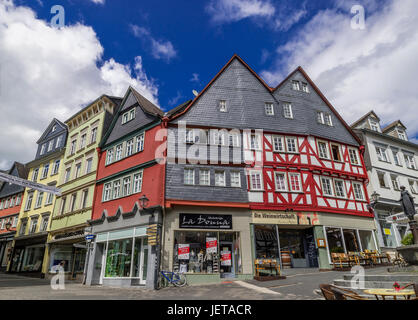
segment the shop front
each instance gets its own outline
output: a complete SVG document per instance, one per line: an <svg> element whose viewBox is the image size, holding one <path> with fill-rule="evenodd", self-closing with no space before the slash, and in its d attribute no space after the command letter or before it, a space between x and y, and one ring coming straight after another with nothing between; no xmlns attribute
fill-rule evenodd
<svg viewBox="0 0 418 320"><path fill-rule="evenodd" d="M25 235L17 237L15 239L13 251L13 255L10 266L9 272L18 273L24 273L28 275L39 277L43 277L42 268L43 266L45 250L47 238L47 232L43 232L32 235Z"/></svg>
<svg viewBox="0 0 418 320"><path fill-rule="evenodd" d="M282 269L291 268L310 268L331 269L331 253L337 253L360 252L366 250L378 250L375 235L375 226L373 218L341 214L314 212L291 212L258 210L252 212L252 236L255 259L274 259L280 264Z"/></svg>
<svg viewBox="0 0 418 320"><path fill-rule="evenodd" d="M243 210L207 208L203 211L197 212L191 208L184 208L169 209L166 213L163 269L185 274L189 283L217 282L223 279L245 279L252 278L253 268L251 260L251 245L249 239L249 210Z"/></svg>
<svg viewBox="0 0 418 320"><path fill-rule="evenodd" d="M9 232L11 233L6 233L1 235L0 238L0 271L6 271L7 267L8 264L11 257L12 251L12 245L14 238L14 236L15 232Z"/></svg>
<svg viewBox="0 0 418 320"><path fill-rule="evenodd" d="M60 265L64 270L67 281L68 280L82 281L83 277L87 248L85 237L85 227L75 229L71 229L52 234L50 236L48 243L48 251L49 255L48 264L48 278L54 277L56 267Z"/></svg>
<svg viewBox="0 0 418 320"><path fill-rule="evenodd" d="M86 285L99 285L125 287L136 286L145 286L149 288L155 288L158 274L159 272L158 267L159 263L160 245L157 238L160 238L162 220L161 207L158 207L121 214L119 210L115 216L104 216L97 220L90 220L91 230L95 236L95 240L90 246L86 276ZM155 228L155 237L151 236L149 230Z"/></svg>

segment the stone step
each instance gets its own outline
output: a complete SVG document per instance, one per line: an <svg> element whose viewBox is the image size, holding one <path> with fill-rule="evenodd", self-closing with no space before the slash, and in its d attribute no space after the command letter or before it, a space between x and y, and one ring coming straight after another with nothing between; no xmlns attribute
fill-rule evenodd
<svg viewBox="0 0 418 320"><path fill-rule="evenodd" d="M395 281L365 281L364 284L364 288L360 288L363 289L382 288L389 289L393 288L393 285ZM348 288L352 288L352 284L350 280L349 280L338 279L334 280L334 285L341 287ZM396 281L401 287L406 285L407 284L411 282L409 281Z"/></svg>
<svg viewBox="0 0 418 320"><path fill-rule="evenodd" d="M366 274L364 278L365 281L386 281L391 282L389 281L396 282L414 282L418 283L418 274L395 274L373 275L368 275ZM346 274L344 275L343 276L343 280L350 280L355 276L359 277L355 274Z"/></svg>

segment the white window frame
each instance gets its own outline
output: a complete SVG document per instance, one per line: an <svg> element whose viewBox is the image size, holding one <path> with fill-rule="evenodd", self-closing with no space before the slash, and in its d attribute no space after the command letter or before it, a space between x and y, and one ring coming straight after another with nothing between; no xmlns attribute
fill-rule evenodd
<svg viewBox="0 0 418 320"><path fill-rule="evenodd" d="M93 164L93 156L90 157L86 159L85 170L85 174L89 174L88 173L92 172ZM90 169L89 166L89 162L90 164Z"/></svg>
<svg viewBox="0 0 418 320"><path fill-rule="evenodd" d="M33 200L33 195L35 194L31 193L29 194L28 194L25 205L25 207L24 211L29 211L31 209Z"/></svg>
<svg viewBox="0 0 418 320"><path fill-rule="evenodd" d="M106 165L111 164L113 161L114 152L114 148L111 148L106 151Z"/></svg>
<svg viewBox="0 0 418 320"><path fill-rule="evenodd" d="M303 188L302 184L301 175L300 173L290 172L288 174L289 192L303 192ZM296 176L298 180L299 190L292 190L292 181L291 177L294 176Z"/></svg>
<svg viewBox="0 0 418 320"><path fill-rule="evenodd" d="M300 91L300 84L298 80L292 80L292 89L296 91Z"/></svg>
<svg viewBox="0 0 418 320"><path fill-rule="evenodd" d="M112 193L113 189L112 182L107 182L109 183L105 183L103 187L103 191L102 202L108 201L112 200Z"/></svg>
<svg viewBox="0 0 418 320"><path fill-rule="evenodd" d="M121 197L121 179L116 179L118 180L114 180L112 184L112 199L116 199Z"/></svg>
<svg viewBox="0 0 418 320"><path fill-rule="evenodd" d="M126 142L125 154L125 157L127 157L131 156L134 152L134 138L130 139Z"/></svg>
<svg viewBox="0 0 418 320"><path fill-rule="evenodd" d="M210 184L210 169L199 169L199 185L205 186L209 186Z"/></svg>
<svg viewBox="0 0 418 320"><path fill-rule="evenodd" d="M396 130L397 130L398 135L399 139L406 141L408 140L407 137L406 132L402 129L397 128Z"/></svg>
<svg viewBox="0 0 418 320"><path fill-rule="evenodd" d="M343 160L342 152L342 148L340 144L335 143L331 143L330 154L332 160L338 162L342 162ZM338 147L338 149L339 161L338 159L334 159L334 156L332 148L334 146Z"/></svg>
<svg viewBox="0 0 418 320"><path fill-rule="evenodd" d="M53 200L54 194L50 193L47 193L47 195L45 205L49 205L52 204Z"/></svg>
<svg viewBox="0 0 418 320"><path fill-rule="evenodd" d="M226 100L219 100L218 104L218 108L220 112L227 112L228 110L227 104Z"/></svg>
<svg viewBox="0 0 418 320"><path fill-rule="evenodd" d="M123 143L119 143L121 144L116 145L115 150L115 162L121 160L123 157Z"/></svg>
<svg viewBox="0 0 418 320"><path fill-rule="evenodd" d="M225 170L215 170L215 186L221 187L225 187L226 185L226 177ZM222 179L220 180L219 181L218 177L222 176Z"/></svg>
<svg viewBox="0 0 418 320"><path fill-rule="evenodd" d="M388 156L386 152L386 149L388 149L381 146L375 145L375 149L378 160L384 162L389 162Z"/></svg>
<svg viewBox="0 0 418 320"><path fill-rule="evenodd" d="M260 139L260 135L258 134L250 134L250 150L261 150L260 145L261 147Z"/></svg>
<svg viewBox="0 0 418 320"><path fill-rule="evenodd" d="M360 160L358 152L355 148L348 148L349 158L350 163L354 165L360 165ZM352 154L353 152L356 159L356 163L352 161Z"/></svg>
<svg viewBox="0 0 418 320"><path fill-rule="evenodd" d="M329 177L321 176L320 178L321 182L322 192L323 192L323 196L329 196L333 197L335 195L334 190L333 179ZM329 185L330 193L326 193L325 190L326 190L324 180L328 181Z"/></svg>
<svg viewBox="0 0 418 320"><path fill-rule="evenodd" d="M273 135L272 138L273 151L276 152L285 152L285 144L284 137L282 136L277 135ZM280 142L281 148L276 148L276 140L279 140Z"/></svg>
<svg viewBox="0 0 418 320"><path fill-rule="evenodd" d="M58 148L60 144L62 139L62 135L58 136L55 144L55 148Z"/></svg>
<svg viewBox="0 0 418 320"><path fill-rule="evenodd" d="M325 125L329 126L333 126L333 124L331 114L327 114L329 113L325 114L324 115L324 119Z"/></svg>
<svg viewBox="0 0 418 320"><path fill-rule="evenodd" d="M288 119L293 119L293 117L292 104L288 102L284 102L282 103L283 107L283 116Z"/></svg>
<svg viewBox="0 0 418 320"><path fill-rule="evenodd" d="M392 188L396 191L400 191L400 187L399 178L397 175L391 174L390 173L391 187Z"/></svg>
<svg viewBox="0 0 418 320"><path fill-rule="evenodd" d="M132 185L132 194L138 193L141 192L142 188L143 174L143 170L139 171L141 172L135 173L133 174ZM137 179L135 178L138 177Z"/></svg>
<svg viewBox="0 0 418 320"><path fill-rule="evenodd" d="M381 132L381 128L380 127L379 122L373 119L369 118L368 120L370 127L372 131ZM373 129L376 128L377 130Z"/></svg>
<svg viewBox="0 0 418 320"><path fill-rule="evenodd" d="M411 169L415 169L416 170L417 168L415 160L415 156L412 154L404 153L404 158L407 168Z"/></svg>
<svg viewBox="0 0 418 320"><path fill-rule="evenodd" d="M50 140L48 144L47 152L50 152L53 148L53 144L54 146L53 140Z"/></svg>
<svg viewBox="0 0 418 320"><path fill-rule="evenodd" d="M183 177L184 181L184 185L195 185L195 169L193 168L184 168L184 172ZM191 177L187 174L186 176L186 172L192 172L192 173ZM193 182L189 183L189 179L190 177L192 181ZM187 181L186 179L187 176Z"/></svg>
<svg viewBox="0 0 418 320"><path fill-rule="evenodd" d="M232 170L230 173L231 179L231 187L241 187L241 175L240 171L236 171ZM237 177L233 178L233 177L236 173ZM237 178L237 180L233 180L236 178ZM239 183L236 183L237 182Z"/></svg>
<svg viewBox="0 0 418 320"><path fill-rule="evenodd" d="M288 191L288 184L286 172L276 171L274 172L275 186L275 191ZM283 184L284 182L284 188L278 188L278 177L279 175L284 177Z"/></svg>
<svg viewBox="0 0 418 320"><path fill-rule="evenodd" d="M362 183L352 181L353 189L354 196L356 200L360 200L364 201L365 199L365 197ZM360 191L361 197L358 197L357 192L358 191ZM359 190L356 190L356 186L359 187Z"/></svg>
<svg viewBox="0 0 418 320"><path fill-rule="evenodd" d="M251 170L249 175L250 179L250 187L251 191L263 191L264 189L263 177L263 173L264 172L260 171ZM253 182L253 175L257 175L261 178L259 179L260 184L260 188L255 188Z"/></svg>
<svg viewBox="0 0 418 320"><path fill-rule="evenodd" d="M91 129L90 140L90 144L92 144L96 142L97 138L98 127L94 127Z"/></svg>
<svg viewBox="0 0 418 320"><path fill-rule="evenodd" d="M274 104L270 102L265 102L265 114L269 116L274 116Z"/></svg>
<svg viewBox="0 0 418 320"><path fill-rule="evenodd" d="M302 82L302 91L306 93L309 93L310 91L307 83L306 82Z"/></svg>
<svg viewBox="0 0 418 320"><path fill-rule="evenodd" d="M325 124L324 113L321 111L317 111L317 118L316 118L318 123L323 124Z"/></svg>
<svg viewBox="0 0 418 320"><path fill-rule="evenodd" d="M298 144L298 138L296 137L286 136L285 138L286 148L286 152L289 153L295 153L293 154L299 153ZM295 147L295 151L289 151L289 140L294 140L295 144L294 142Z"/></svg>
<svg viewBox="0 0 418 320"><path fill-rule="evenodd" d="M55 161L54 160L53 167L51 175L57 174L59 170L60 162L61 162L60 159Z"/></svg>
<svg viewBox="0 0 418 320"><path fill-rule="evenodd" d="M330 155L329 146L328 142L320 140L317 141L318 149L318 154L319 158L324 159L330 160ZM320 144L324 144L325 146L325 150L326 154L325 156L321 155L321 149Z"/></svg>
<svg viewBox="0 0 418 320"><path fill-rule="evenodd" d="M123 183L122 190L123 196L128 196L132 194L132 180L130 174L129 176L123 177L122 182ZM125 187L128 186L128 189ZM128 183L125 182L128 181Z"/></svg>
<svg viewBox="0 0 418 320"><path fill-rule="evenodd" d="M34 209L40 208L42 205L44 194L44 192L42 191L38 191Z"/></svg>
<svg viewBox="0 0 418 320"><path fill-rule="evenodd" d="M43 179L47 178L49 170L49 163L48 163L43 166L43 167L41 179Z"/></svg>
<svg viewBox="0 0 418 320"><path fill-rule="evenodd" d="M345 184L345 181L342 179L338 179L334 178L333 181L334 179L334 188L335 196L339 198L346 198L347 196L347 192ZM342 190L344 194L343 196L338 195L337 181L338 182L342 182L343 190Z"/></svg>

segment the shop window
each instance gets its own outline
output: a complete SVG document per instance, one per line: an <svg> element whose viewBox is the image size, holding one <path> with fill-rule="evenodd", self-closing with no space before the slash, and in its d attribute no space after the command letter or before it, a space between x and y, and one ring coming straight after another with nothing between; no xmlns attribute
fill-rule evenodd
<svg viewBox="0 0 418 320"><path fill-rule="evenodd" d="M50 269L53 269L54 266L57 266L61 264L61 265L66 272L72 270L72 250L74 250L70 247L63 247L58 249L57 249L51 253L51 264Z"/></svg>
<svg viewBox="0 0 418 320"><path fill-rule="evenodd" d="M329 251L331 253L345 253L343 242L342 234L340 228L335 228L327 227L326 229L327 239Z"/></svg>
<svg viewBox="0 0 418 320"><path fill-rule="evenodd" d="M279 239L281 256L283 261L283 267L286 267L286 262L284 258L287 254L291 258L293 267L295 267L295 263L294 259L305 259L305 255L303 235L305 235L301 232L296 230L279 230Z"/></svg>
<svg viewBox="0 0 418 320"><path fill-rule="evenodd" d="M132 254L132 239L125 239L123 240L110 241L108 244L106 259L105 277L129 277L130 273Z"/></svg>
<svg viewBox="0 0 418 320"><path fill-rule="evenodd" d="M372 231L368 230L360 230L358 231L363 251L366 250L376 250L375 244L373 236Z"/></svg>
<svg viewBox="0 0 418 320"><path fill-rule="evenodd" d="M255 245L255 251L256 259L266 258L269 259L279 259L279 254L277 236L276 225L254 225Z"/></svg>
<svg viewBox="0 0 418 320"><path fill-rule="evenodd" d="M343 233L347 252L359 252L362 250L361 249L357 235L356 230L352 229L343 229Z"/></svg>
<svg viewBox="0 0 418 320"><path fill-rule="evenodd" d="M22 265L21 270L22 271L33 271L37 272L41 270L42 264L45 249L42 245L41 247L27 247L25 251Z"/></svg>
<svg viewBox="0 0 418 320"><path fill-rule="evenodd" d="M216 273L227 274L234 274L242 272L240 249L240 244L239 233L235 232L203 232L181 231L174 231L174 238L173 271L183 273L201 273L212 274Z"/></svg>

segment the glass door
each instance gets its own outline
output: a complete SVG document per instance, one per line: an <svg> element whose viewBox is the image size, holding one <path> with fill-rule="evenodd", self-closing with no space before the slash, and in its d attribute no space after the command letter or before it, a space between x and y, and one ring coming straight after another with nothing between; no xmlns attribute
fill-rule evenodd
<svg viewBox="0 0 418 320"><path fill-rule="evenodd" d="M233 242L228 242L224 241L219 243L220 249L220 263L221 277L224 278L231 278L235 277L235 267L234 269L235 262L235 258L233 252Z"/></svg>
<svg viewBox="0 0 418 320"><path fill-rule="evenodd" d="M139 284L146 284L147 273L148 253L148 247L147 238L135 238L134 261L133 271L133 275L132 276L136 278L139 278Z"/></svg>

